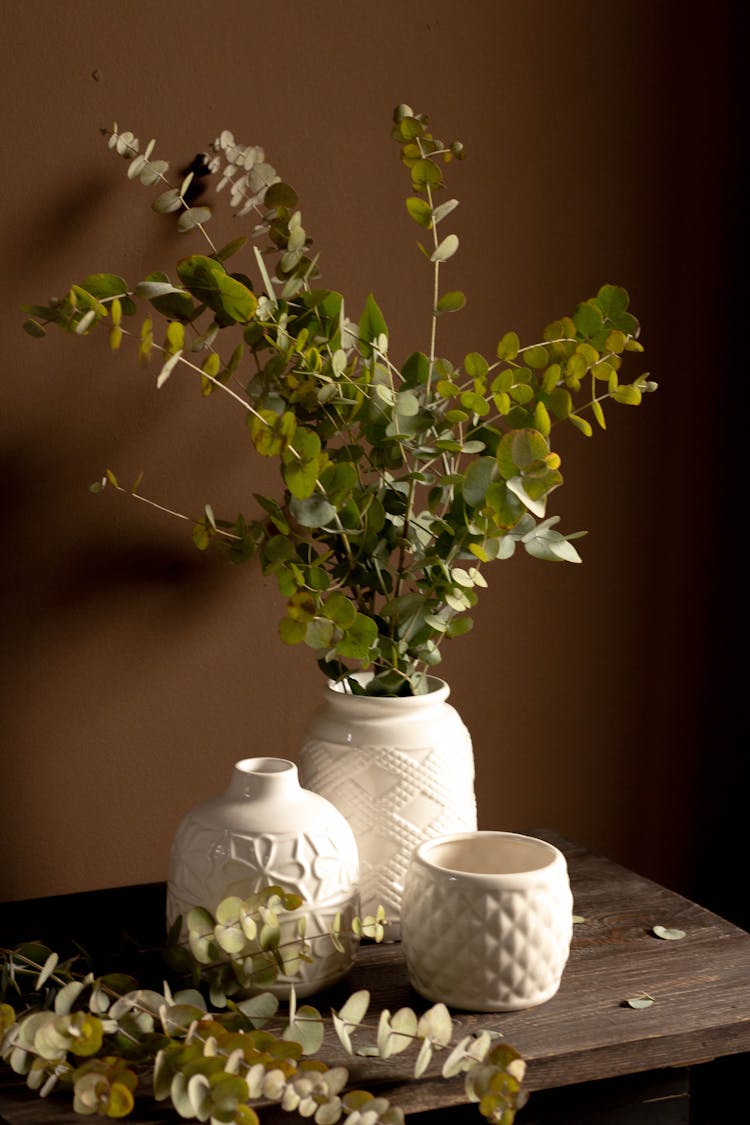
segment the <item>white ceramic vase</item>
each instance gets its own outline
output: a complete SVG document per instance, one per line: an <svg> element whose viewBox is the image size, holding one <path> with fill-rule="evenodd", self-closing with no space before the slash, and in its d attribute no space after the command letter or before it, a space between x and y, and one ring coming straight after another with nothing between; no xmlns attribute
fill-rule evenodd
<svg viewBox="0 0 750 1125"><path fill-rule="evenodd" d="M339 911L348 934L350 919L359 912L358 859L355 838L345 817L325 798L301 787L296 764L277 758L252 758L236 762L227 791L194 807L180 823L172 845L167 900L168 925L195 905L214 911L221 900L233 894L244 898L268 885L277 885L302 897L303 906L290 917L307 914L307 935L325 934ZM344 953L337 952L327 937L315 943L313 964L303 966L301 976L293 979L282 976L267 990L287 995L292 984L300 997L329 986L348 972L358 942L352 937L343 937Z"/></svg>
<svg viewBox="0 0 750 1125"><path fill-rule="evenodd" d="M382 905L390 922L386 937L398 941L404 881L412 850L426 839L447 833L477 829L473 752L470 734L456 710L447 702L449 686L433 676L428 693L409 697L384 697L353 694L338 683L327 685L324 702L309 721L299 763L302 784L330 800L346 817L354 832L359 852L361 911L366 916Z"/></svg>
<svg viewBox="0 0 750 1125"><path fill-rule="evenodd" d="M426 842L415 851L407 874L402 926L408 973L413 987L428 999L471 1011L501 1011L527 1008L548 1001L558 990L570 949L573 903L565 858L557 848L543 840L514 833L488 831L454 835Z"/></svg>

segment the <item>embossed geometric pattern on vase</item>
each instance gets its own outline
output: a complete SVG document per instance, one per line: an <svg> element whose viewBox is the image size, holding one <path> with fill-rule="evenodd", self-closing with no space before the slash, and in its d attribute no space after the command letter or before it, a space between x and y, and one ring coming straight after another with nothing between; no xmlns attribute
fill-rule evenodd
<svg viewBox="0 0 750 1125"><path fill-rule="evenodd" d="M317 739L306 742L299 770L305 785L331 801L348 819L357 840L360 863L360 894L363 913L368 913L381 903L390 917L397 920L400 911L406 872L414 848L428 837L476 828L476 806L473 789L473 765L470 740L467 747L428 747L403 750L396 747L343 747Z"/></svg>
<svg viewBox="0 0 750 1125"><path fill-rule="evenodd" d="M307 934L328 933L340 911L346 933L351 919L359 910L356 861L352 853L341 849L330 836L307 832L291 832L283 834L245 833L203 825L199 819L186 818L175 837L168 892L168 917L170 921L199 903L213 912L224 897L235 895L244 898L268 885L278 885L301 896L304 905L293 916L307 915ZM325 987L342 976L342 957L329 942L319 942L313 966L303 966L301 977L289 978L281 974L270 990L286 992L292 983L300 997ZM350 944L343 959L345 965L351 962L355 944L344 937L344 945Z"/></svg>
<svg viewBox="0 0 750 1125"><path fill-rule="evenodd" d="M176 858L170 877L170 892L173 902L192 905L200 903L213 910L221 899L231 894L245 897L266 885L278 884L300 895L306 903L335 904L351 896L351 886L357 882L351 856L341 852L329 836L310 833L260 834L244 833L202 825L199 820L186 819L175 836L174 851Z"/></svg>
<svg viewBox="0 0 750 1125"><path fill-rule="evenodd" d="M458 1007L480 1010L510 1010L540 1004L556 993L568 955L571 929L572 897L567 879L517 891L476 889L434 882L419 869L411 868L407 884L408 909L403 920L409 974L416 989L425 996Z"/></svg>

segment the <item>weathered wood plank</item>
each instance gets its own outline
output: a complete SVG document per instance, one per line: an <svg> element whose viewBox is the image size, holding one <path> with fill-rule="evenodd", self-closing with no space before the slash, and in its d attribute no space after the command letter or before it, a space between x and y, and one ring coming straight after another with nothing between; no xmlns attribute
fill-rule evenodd
<svg viewBox="0 0 750 1125"><path fill-rule="evenodd" d="M489 1014L453 1013L461 1031L475 1032L486 1026L497 1030L520 1051L528 1065L526 1086L530 1091L551 1090L666 1068L689 1067L712 1059L750 1052L750 935L694 903L615 864L545 832L536 831L561 846L568 856L576 910L586 920L575 927L571 955L558 995L540 1007L522 1012ZM419 1083L411 1079L412 1056L400 1055L386 1062L344 1056L334 1036L328 1035L326 1058L348 1066L354 1082L386 1094L410 1113L465 1104L461 1080L443 1081L434 1067ZM410 1006L419 1011L430 1006L409 987L402 945L364 945L346 982L314 1001L322 1009L339 1005L353 989L370 989L375 1023L380 1010ZM0 1120L12 1125L76 1125L80 1121L57 1097L42 1104L13 1077L0 1078ZM126 920L138 898L138 887L84 896L89 925L99 924L97 948L106 948L106 931L123 932L115 903L127 906ZM140 914L138 936L158 943L163 917L163 888L151 885L144 889L145 914ZM69 925L71 914L61 901L29 904L29 917ZM142 1105L135 1120L141 1125L160 1125L178 1119L166 1109ZM684 929L685 939L662 941L651 933L654 924ZM627 998L644 992L655 998L652 1007L637 1011L622 1005ZM289 1119L269 1107L262 1115L267 1123ZM23 909L14 910L13 926L23 920ZM45 936L50 930L32 931L19 937ZM0 941L6 939L0 917Z"/></svg>

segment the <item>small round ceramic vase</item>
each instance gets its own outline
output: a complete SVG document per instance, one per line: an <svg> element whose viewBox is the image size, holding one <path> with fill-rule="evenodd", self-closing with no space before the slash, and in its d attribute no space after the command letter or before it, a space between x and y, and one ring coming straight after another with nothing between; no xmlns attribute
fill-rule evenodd
<svg viewBox="0 0 750 1125"><path fill-rule="evenodd" d="M429 841L416 848L407 875L402 916L402 934L410 982L425 998L457 1008L475 1011L507 1011L539 1005L556 994L569 953L572 930L572 897L564 854L546 841L514 833L482 831L452 835Z"/></svg>
<svg viewBox="0 0 750 1125"><path fill-rule="evenodd" d="M292 984L298 996L305 996L331 985L349 971L358 942L349 934L351 918L359 913L358 860L355 838L344 816L326 799L301 787L296 764L282 759L261 757L236 762L227 791L196 806L182 819L172 844L167 901L168 925L195 906L203 906L213 913L221 900L230 896L244 898L272 884L299 895L304 904L288 917L296 933L297 918L306 914L307 938L327 933L338 912L342 915L344 952L337 951L327 936L313 944L313 962L302 966L301 975L291 978L281 975L273 985L262 990L287 995Z"/></svg>
<svg viewBox="0 0 750 1125"><path fill-rule="evenodd" d="M427 693L418 696L392 697L352 694L343 684L328 682L324 701L309 721L300 757L300 776L304 785L329 799L347 818L354 831L360 859L360 890L362 915L372 914L382 904L389 922L388 940L399 940L400 917L405 876L413 849L426 839L448 833L477 829L473 751L470 735L456 709L447 702L450 689L444 681L431 676ZM368 676L356 676L363 683Z"/></svg>

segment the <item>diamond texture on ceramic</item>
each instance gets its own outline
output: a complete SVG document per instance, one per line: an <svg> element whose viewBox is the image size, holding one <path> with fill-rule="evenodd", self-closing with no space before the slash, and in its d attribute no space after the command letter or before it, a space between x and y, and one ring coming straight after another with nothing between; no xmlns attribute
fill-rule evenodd
<svg viewBox="0 0 750 1125"><path fill-rule="evenodd" d="M433 677L429 691L421 696L395 698L351 695L330 684L324 702L310 721L298 764L303 785L331 801L347 819L355 833L360 861L360 893L362 914L370 914L383 904L390 922L388 938L400 937L400 915L404 882L411 854L417 845L434 836L477 828L473 753L470 735L456 710L446 702L450 690L445 682Z"/></svg>
<svg viewBox="0 0 750 1125"><path fill-rule="evenodd" d="M470 740L461 746L413 748L405 751L395 747L352 747L311 739L306 745L301 770L306 784L344 812L354 832L359 853L361 912L370 914L382 903L391 922L398 923L406 874L413 848L429 837L476 828L476 806L473 789L473 763Z"/></svg>
<svg viewBox="0 0 750 1125"><path fill-rule="evenodd" d="M488 887L485 880L464 879L460 872L450 878L445 870L436 878L435 872L415 862L410 866L406 882L402 925L408 971L412 984L425 998L468 1010L511 1010L530 1007L548 1000L557 992L570 949L573 901L564 864L550 877L530 872L528 886L515 890Z"/></svg>

